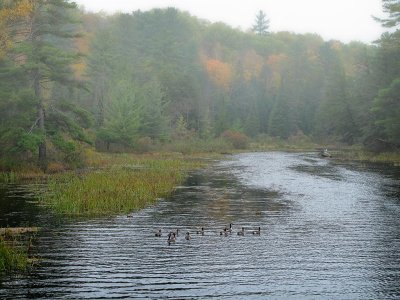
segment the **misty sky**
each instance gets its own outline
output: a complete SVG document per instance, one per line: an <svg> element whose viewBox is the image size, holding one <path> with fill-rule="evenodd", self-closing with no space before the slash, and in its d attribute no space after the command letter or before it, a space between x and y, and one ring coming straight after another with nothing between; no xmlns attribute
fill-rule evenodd
<svg viewBox="0 0 400 300"><path fill-rule="evenodd" d="M221 21L235 28L240 28L246 31L254 24L255 16L260 9L264 11L270 20L270 31L289 31L297 33L316 33L320 35L326 40L337 39L346 43L354 40L369 43L379 38L384 29L377 22L372 19L372 15L383 17L381 0L73 0L79 5L83 5L88 11L121 12L131 12L139 9L143 11L155 8L175 7L200 18L215 22Z"/></svg>

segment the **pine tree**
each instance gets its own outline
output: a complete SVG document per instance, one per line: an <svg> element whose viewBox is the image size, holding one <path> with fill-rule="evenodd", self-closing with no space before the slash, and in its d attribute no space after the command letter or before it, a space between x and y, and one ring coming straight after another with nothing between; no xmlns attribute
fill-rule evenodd
<svg viewBox="0 0 400 300"><path fill-rule="evenodd" d="M389 17L385 19L374 17L374 19L381 23L383 27L389 27L387 28L397 27L400 23L400 0L382 0L383 10L384 12L389 14Z"/></svg>
<svg viewBox="0 0 400 300"><path fill-rule="evenodd" d="M256 16L256 18L254 26L252 27L252 31L259 35L264 35L268 34L269 24L270 22L265 13L261 10L260 10Z"/></svg>
<svg viewBox="0 0 400 300"><path fill-rule="evenodd" d="M11 41L12 47L2 49L6 54L0 62L0 75L2 79L0 86L1 101L7 108L2 119L5 130L0 132L0 140L8 146L3 148L5 156L14 156L18 153L30 152L38 155L38 163L42 169L46 171L48 160L47 143L51 143L57 151L53 152L57 160L64 159L71 161L71 155L75 150L75 140L89 142L82 129L90 127L91 117L87 112L73 104L74 89L83 85L75 79L71 66L80 57L73 50L68 41L79 36L77 32L77 13L76 4L65 0L17 0L11 8L17 11L7 22L8 33L5 38ZM0 4L0 10L4 10L6 1ZM7 131L13 133L10 137Z"/></svg>
<svg viewBox="0 0 400 300"><path fill-rule="evenodd" d="M75 22L70 11L76 8L76 4L63 0L38 0L33 2L32 11L26 24L27 28L30 33L18 49L20 55L26 57L26 61L21 67L29 74L37 104L37 115L36 124L42 138L38 146L38 161L41 168L46 170L47 166L47 154L46 145L47 135L46 120L53 111L60 116L65 116L64 124L68 118L50 101L49 93L50 87L56 83L66 86L73 86L76 84L70 66L78 58L77 54L67 50L63 44L66 39L71 39L78 36L73 26Z"/></svg>

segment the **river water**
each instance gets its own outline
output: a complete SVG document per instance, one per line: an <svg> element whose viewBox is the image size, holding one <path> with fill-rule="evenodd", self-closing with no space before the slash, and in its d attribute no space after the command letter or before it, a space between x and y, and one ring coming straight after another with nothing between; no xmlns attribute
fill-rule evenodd
<svg viewBox="0 0 400 300"><path fill-rule="evenodd" d="M345 164L320 158L314 153L295 153L271 152L235 155L204 170L194 172L183 186L178 187L173 196L132 215L88 220L58 220L32 202L32 196L19 186L3 187L0 193L1 209L0 222L2 226L43 226L36 238L34 251L42 262L29 274L0 279L0 298L9 299L136 299L400 299L400 168L354 164ZM168 244L167 233L178 228L179 232L176 242ZM223 228L232 224L232 234L220 235ZM245 230L244 237L236 234L243 226ZM154 232L162 229L162 237L155 237ZM184 236L189 230L192 238L187 241ZM251 233L261 226L260 235ZM204 235L195 232L204 226Z"/></svg>

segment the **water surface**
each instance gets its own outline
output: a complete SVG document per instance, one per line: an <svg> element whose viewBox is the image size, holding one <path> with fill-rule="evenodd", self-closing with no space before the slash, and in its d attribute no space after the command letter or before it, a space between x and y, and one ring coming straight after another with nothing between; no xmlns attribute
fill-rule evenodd
<svg viewBox="0 0 400 300"><path fill-rule="evenodd" d="M132 215L82 221L69 221L55 222L41 208L18 197L22 207L19 213L5 213L0 221L16 225L13 219L33 225L46 224L37 238L35 251L43 262L32 273L18 278L3 278L0 287L0 298L89 299L145 299L297 299L301 298L346 299L395 299L400 297L400 169L356 164L338 164L333 161L319 158L314 153L302 154L272 152L235 155L205 170L194 172L183 186L179 187L172 197ZM176 243L168 244L166 233L178 229L179 233ZM220 235L221 229L233 223L233 234ZM192 233L191 241L186 241L183 234L188 231ZM246 228L244 237L236 234L242 227ZM153 235L159 228L164 235L160 238ZM260 226L262 231L259 236L251 233ZM195 234L202 226L206 230L204 235ZM10 199L3 193L2 203Z"/></svg>

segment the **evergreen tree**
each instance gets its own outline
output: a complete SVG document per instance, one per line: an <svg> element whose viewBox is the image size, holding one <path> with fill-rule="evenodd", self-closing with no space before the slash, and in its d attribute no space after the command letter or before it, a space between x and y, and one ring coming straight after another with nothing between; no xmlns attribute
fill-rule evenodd
<svg viewBox="0 0 400 300"><path fill-rule="evenodd" d="M398 146L400 146L400 78L396 78L391 84L388 88L380 90L378 96L375 100L373 104L372 110L376 117L375 124L378 128L381 133L381 137Z"/></svg>
<svg viewBox="0 0 400 300"><path fill-rule="evenodd" d="M260 35L264 35L268 34L269 24L270 22L265 13L261 10L257 13L255 23L252 28L252 31L257 34Z"/></svg>
<svg viewBox="0 0 400 300"><path fill-rule="evenodd" d="M32 10L26 25L30 33L27 37L16 50L17 54L24 57L24 62L20 65L30 76L30 80L33 87L34 96L36 100L37 115L36 124L41 140L38 146L39 165L45 170L47 166L47 159L46 142L48 138L48 126L53 126L53 133L58 131L56 123L46 125L46 119L57 120L58 123L64 122L64 129L78 130L78 125L71 129L72 120L65 115L59 107L72 107L61 103L69 100L63 99L56 99L52 89L58 85L73 87L79 86L74 79L70 66L78 58L77 54L72 52L65 44L64 41L79 36L74 29L76 22L73 17L72 12L76 7L76 3L70 3L64 0L38 0L33 2ZM61 120L55 117L51 118L51 114L55 114L59 116L66 116Z"/></svg>
<svg viewBox="0 0 400 300"><path fill-rule="evenodd" d="M111 143L115 143L129 147L133 147L138 135L142 120L142 104L138 95L137 88L132 83L127 80L122 79L110 89L110 101L106 104L105 111L105 117L103 126L98 130L98 137L107 144L107 148L108 150Z"/></svg>
<svg viewBox="0 0 400 300"><path fill-rule="evenodd" d="M379 41L377 72L376 80L379 86L379 90L374 100L371 104L372 119L371 125L368 129L366 136L367 146L370 142L373 148L374 140L383 140L399 147L400 129L399 119L400 117L400 98L398 97L400 90L400 30L398 27L400 23L400 0L383 0L383 11L390 15L385 19L374 18L378 21L385 27L392 28L392 32L387 32L382 35Z"/></svg>
<svg viewBox="0 0 400 300"><path fill-rule="evenodd" d="M383 27L389 27L387 28L397 27L400 23L400 0L382 0L383 10L385 13L389 14L388 18L383 19L375 17L375 21L376 20L381 23Z"/></svg>

